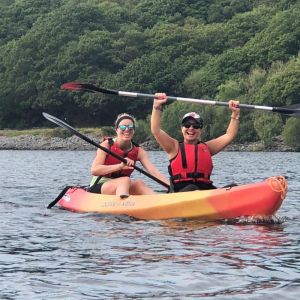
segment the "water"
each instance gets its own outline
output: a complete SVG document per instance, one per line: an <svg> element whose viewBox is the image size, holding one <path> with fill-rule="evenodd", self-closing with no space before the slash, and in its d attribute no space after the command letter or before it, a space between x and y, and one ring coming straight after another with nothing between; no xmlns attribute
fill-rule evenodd
<svg viewBox="0 0 300 300"><path fill-rule="evenodd" d="M65 185L76 184L83 185L90 181L89 168L94 156L93 151L0 151L0 246L0 299L200 299L296 299L300 293L299 209L300 187L300 153L248 153L224 152L215 157L214 183L219 186L234 182L241 184L258 181L274 175L288 175L289 191L273 225L249 223L232 224L177 220L159 221L135 221L125 217L111 217L94 214L77 214L54 208L50 210L44 209L57 195ZM164 172L167 158L161 152L150 152L151 159ZM162 188L146 179L156 189Z"/></svg>

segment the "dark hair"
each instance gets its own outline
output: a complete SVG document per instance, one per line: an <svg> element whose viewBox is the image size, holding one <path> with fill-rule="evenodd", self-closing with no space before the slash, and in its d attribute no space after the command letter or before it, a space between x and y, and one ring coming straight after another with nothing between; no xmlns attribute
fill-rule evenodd
<svg viewBox="0 0 300 300"><path fill-rule="evenodd" d="M125 119L128 119L132 121L134 125L136 125L136 121L134 117L132 115L125 113L121 113L123 114L119 114L116 119L114 125L115 123L115 128L117 128L120 122Z"/></svg>

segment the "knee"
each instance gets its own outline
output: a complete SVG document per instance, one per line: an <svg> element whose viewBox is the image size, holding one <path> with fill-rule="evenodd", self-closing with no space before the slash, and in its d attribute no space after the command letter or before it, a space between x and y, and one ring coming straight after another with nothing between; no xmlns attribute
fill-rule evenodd
<svg viewBox="0 0 300 300"><path fill-rule="evenodd" d="M136 179L138 180L134 180L132 183L132 186L135 187L145 187L146 185L143 180L139 179Z"/></svg>
<svg viewBox="0 0 300 300"><path fill-rule="evenodd" d="M140 192L146 188L147 188L147 185L145 184L143 180L137 179L139 180L135 180L131 182L131 188L132 190L137 192L138 193Z"/></svg>

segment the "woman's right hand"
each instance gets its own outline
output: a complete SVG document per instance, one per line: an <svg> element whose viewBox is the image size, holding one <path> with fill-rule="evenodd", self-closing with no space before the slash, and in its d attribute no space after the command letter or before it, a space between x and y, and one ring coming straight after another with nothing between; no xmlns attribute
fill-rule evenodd
<svg viewBox="0 0 300 300"><path fill-rule="evenodd" d="M167 101L167 95L164 93L155 93L154 104L154 106L160 106L166 103Z"/></svg>

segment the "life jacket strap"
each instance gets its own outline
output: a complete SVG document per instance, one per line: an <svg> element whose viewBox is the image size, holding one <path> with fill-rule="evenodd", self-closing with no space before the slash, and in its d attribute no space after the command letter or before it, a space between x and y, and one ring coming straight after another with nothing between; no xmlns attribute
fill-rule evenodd
<svg viewBox="0 0 300 300"><path fill-rule="evenodd" d="M182 166L185 170L187 168L187 164L186 155L184 143L179 143L180 151L181 151L182 161Z"/></svg>
<svg viewBox="0 0 300 300"><path fill-rule="evenodd" d="M205 175L204 173L196 172L186 173L186 178L184 179L197 179L201 178L210 179L210 175ZM172 181L175 180L183 179L184 178L181 174L178 174L174 175L170 177Z"/></svg>

